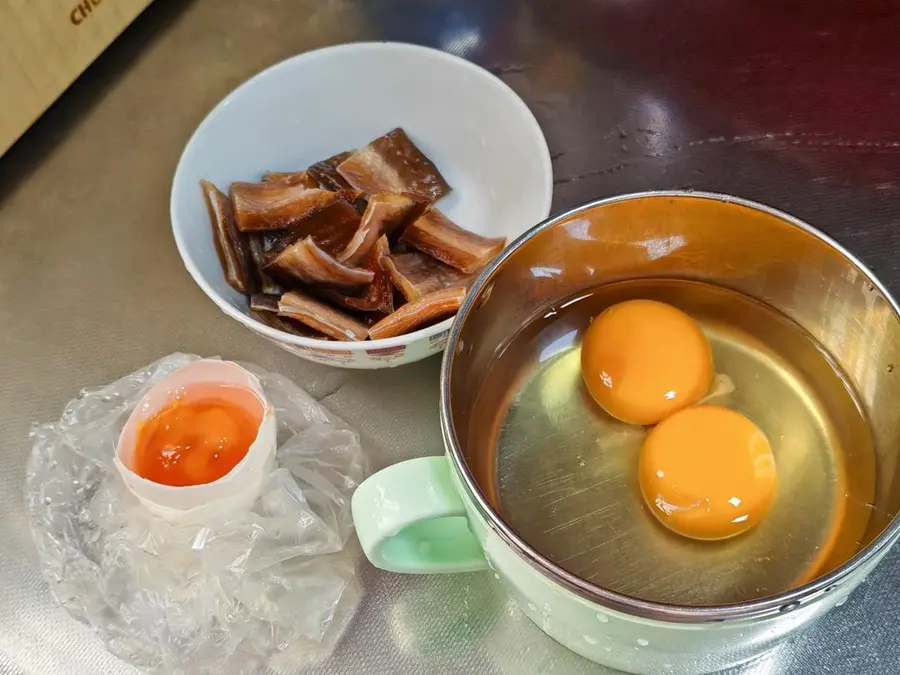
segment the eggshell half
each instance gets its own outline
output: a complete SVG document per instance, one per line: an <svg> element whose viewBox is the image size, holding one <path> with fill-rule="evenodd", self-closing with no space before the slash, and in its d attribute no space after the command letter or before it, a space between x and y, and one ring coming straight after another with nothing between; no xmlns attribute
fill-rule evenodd
<svg viewBox="0 0 900 675"><path fill-rule="evenodd" d="M237 510L249 508L259 495L263 481L275 468L276 437L277 431L274 410L266 398L258 378L243 368L231 362L215 360L200 360L183 367L152 387L140 401L123 428L115 453L115 463L127 487L148 510L161 518L172 521L200 522L212 520ZM164 485L145 479L132 470L138 431L142 423L178 398L180 394L194 386L203 384L239 387L251 391L260 401L263 413L258 432L245 457L227 474L218 480L201 485L180 487Z"/></svg>

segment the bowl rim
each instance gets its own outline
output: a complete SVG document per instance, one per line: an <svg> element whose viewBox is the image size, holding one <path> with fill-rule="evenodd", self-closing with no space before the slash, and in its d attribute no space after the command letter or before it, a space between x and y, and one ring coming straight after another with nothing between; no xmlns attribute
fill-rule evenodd
<svg viewBox="0 0 900 675"><path fill-rule="evenodd" d="M800 219L777 209L754 201L719 193L688 190L653 190L616 195L591 201L549 218L516 239L481 272L472 286L457 315L460 319L451 329L442 362L440 381L440 423L443 442L452 468L474 509L490 530L504 542L516 556L548 580L599 606L639 618L673 623L700 628L706 623L766 618L790 612L833 591L853 573L859 573L875 558L885 553L900 537L900 515L894 517L874 539L837 567L796 587L771 595L740 602L699 606L646 600L598 586L564 569L539 552L519 536L487 499L466 462L451 416L450 391L451 372L460 335L466 319L497 271L528 242L541 233L573 217L613 203L648 198L697 198L733 204L772 216L815 237L832 248L859 271L879 292L892 309L895 319L900 320L900 304L872 271L836 240Z"/></svg>
<svg viewBox="0 0 900 675"><path fill-rule="evenodd" d="M375 340L349 341L337 341L297 336L271 327L233 306L212 287L196 265L180 232L176 203L176 198L180 191L186 189L185 158L199 142L199 137L217 116L235 99L254 83L264 80L283 70L288 70L302 64L332 56L336 52L367 52L388 50L406 52L412 57L416 56L438 60L468 70L473 76L482 78L504 91L513 106L519 109L541 154L544 181L540 216L533 225L545 220L550 214L553 190L553 174L551 157L545 136L533 113L521 97L507 84L484 68L463 58L438 49L403 42L381 41L364 41L339 44L300 53L269 66L235 87L210 110L192 133L180 155L173 178L170 193L170 221L177 249L183 264L196 284L223 312L252 330L270 339L296 346L340 352L363 352L408 345L431 337L449 329L455 320L455 315L438 323L403 335Z"/></svg>

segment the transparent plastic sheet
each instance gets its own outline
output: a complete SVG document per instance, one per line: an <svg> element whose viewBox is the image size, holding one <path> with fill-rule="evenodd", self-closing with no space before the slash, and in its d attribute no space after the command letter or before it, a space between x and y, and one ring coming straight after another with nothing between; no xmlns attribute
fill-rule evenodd
<svg viewBox="0 0 900 675"><path fill-rule="evenodd" d="M126 488L113 463L116 440L132 409L152 384L200 357L174 353L105 387L85 390L67 405L58 423L35 425L25 493L33 535L44 574L55 597L72 616L92 627L115 655L143 669L180 675L213 673L248 674L266 667L296 666L325 659L353 617L361 594L355 576L360 554L352 534L350 494L365 476L368 466L357 435L287 378L240 363L259 378L267 397L275 409L278 429L277 465L252 508L199 525L172 524L152 517Z"/></svg>

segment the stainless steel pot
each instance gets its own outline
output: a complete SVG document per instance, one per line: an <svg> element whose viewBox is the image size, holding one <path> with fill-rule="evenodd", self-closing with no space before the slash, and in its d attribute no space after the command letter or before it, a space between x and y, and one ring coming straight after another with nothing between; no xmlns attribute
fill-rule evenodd
<svg viewBox="0 0 900 675"><path fill-rule="evenodd" d="M354 512L364 550L377 566L412 573L466 571L489 565L533 621L553 638L589 659L632 673L707 673L758 657L790 633L808 624L845 599L900 538L900 422L895 402L900 394L900 310L883 285L850 254L811 226L768 207L722 195L689 192L651 192L599 200L542 223L515 242L479 278L462 306L450 335L442 369L441 420L448 462L444 458L425 458L393 466L372 477L356 492ZM576 293L618 280L658 276L706 281L750 295L789 316L825 347L856 388L875 444L876 482L874 508L859 553L821 577L777 595L734 604L696 606L642 600L596 586L549 560L511 529L485 495L492 488L479 483L477 465L484 445L470 440L493 431L478 426L485 417L476 413L476 395L501 349L538 311ZM477 408L504 405L479 395Z"/></svg>

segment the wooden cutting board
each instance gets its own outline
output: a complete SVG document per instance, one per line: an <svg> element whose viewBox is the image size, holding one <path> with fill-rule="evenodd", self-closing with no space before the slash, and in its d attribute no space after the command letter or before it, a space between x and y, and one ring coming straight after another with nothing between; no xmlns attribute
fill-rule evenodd
<svg viewBox="0 0 900 675"><path fill-rule="evenodd" d="M152 0L0 0L0 156L4 153L84 70Z"/></svg>

